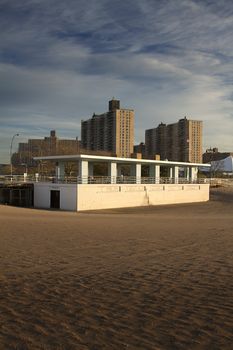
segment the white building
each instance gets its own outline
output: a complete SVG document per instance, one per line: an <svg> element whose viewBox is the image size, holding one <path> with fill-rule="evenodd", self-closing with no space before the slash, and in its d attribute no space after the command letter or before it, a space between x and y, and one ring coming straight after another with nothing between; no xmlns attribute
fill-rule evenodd
<svg viewBox="0 0 233 350"><path fill-rule="evenodd" d="M200 183L197 177L198 169L202 167L209 168L209 164L184 163L180 162L140 159L82 155L36 157L35 160L49 160L56 161L56 176L53 178L42 178L38 176L37 180L34 184L34 206L37 208L52 208L75 211L125 207L145 206L152 205L197 202L205 201L209 200L209 184L205 183ZM76 178L65 177L65 163L71 161L79 163L79 173ZM108 166L108 171L107 176L101 177L94 176L93 165L99 162L106 162ZM128 165L130 168L130 176L122 176L121 171L121 165ZM162 166L168 169L169 176L165 178L160 176ZM148 167L148 177L142 177L141 172L142 166Z"/></svg>
<svg viewBox="0 0 233 350"><path fill-rule="evenodd" d="M233 173L233 158L232 156L228 156L227 158L216 161L212 161L211 163L211 167L210 169L212 173L220 172L222 173L224 172L229 173Z"/></svg>

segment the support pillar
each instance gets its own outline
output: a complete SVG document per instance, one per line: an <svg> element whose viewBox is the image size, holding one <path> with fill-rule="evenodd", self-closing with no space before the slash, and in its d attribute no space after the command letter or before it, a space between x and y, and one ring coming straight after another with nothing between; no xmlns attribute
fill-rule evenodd
<svg viewBox="0 0 233 350"><path fill-rule="evenodd" d="M154 183L157 184L155 183L160 183L160 165L150 165L149 168L149 176L150 178L154 178Z"/></svg>
<svg viewBox="0 0 233 350"><path fill-rule="evenodd" d="M135 183L140 184L141 182L141 164L137 163L132 165L131 164L130 175L133 177L135 177Z"/></svg>
<svg viewBox="0 0 233 350"><path fill-rule="evenodd" d="M117 178L117 163L115 162L109 162L108 165L108 175L110 178L111 184L115 184L117 181L116 182Z"/></svg>
<svg viewBox="0 0 233 350"><path fill-rule="evenodd" d="M189 181L190 177L190 171L189 167L185 167L184 170L184 176L185 180Z"/></svg>
<svg viewBox="0 0 233 350"><path fill-rule="evenodd" d="M190 170L190 180L192 183L197 181L197 175L198 169L195 167L191 167Z"/></svg>
<svg viewBox="0 0 233 350"><path fill-rule="evenodd" d="M79 173L80 183L83 184L87 184L88 182L88 174L89 176L88 172L89 168L88 170L88 161L84 160L80 160L79 163Z"/></svg>
<svg viewBox="0 0 233 350"><path fill-rule="evenodd" d="M173 184L173 169L171 166L169 169L168 176L171 184L172 182Z"/></svg>
<svg viewBox="0 0 233 350"><path fill-rule="evenodd" d="M64 163L60 162L57 162L56 165L56 179L60 180L64 179L65 172L65 168Z"/></svg>
<svg viewBox="0 0 233 350"><path fill-rule="evenodd" d="M173 169L173 173L174 183L177 184L179 183L179 167L177 166L176 165Z"/></svg>

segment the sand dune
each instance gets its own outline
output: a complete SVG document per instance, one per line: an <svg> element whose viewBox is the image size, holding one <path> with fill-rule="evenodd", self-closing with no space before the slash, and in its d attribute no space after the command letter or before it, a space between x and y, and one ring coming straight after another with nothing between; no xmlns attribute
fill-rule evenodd
<svg viewBox="0 0 233 350"><path fill-rule="evenodd" d="M77 213L46 211L0 206L0 349L71 349L90 350L115 349L186 349L232 349L233 339L233 211L233 192L216 189L212 193L212 199L209 203L111 210L99 212Z"/></svg>

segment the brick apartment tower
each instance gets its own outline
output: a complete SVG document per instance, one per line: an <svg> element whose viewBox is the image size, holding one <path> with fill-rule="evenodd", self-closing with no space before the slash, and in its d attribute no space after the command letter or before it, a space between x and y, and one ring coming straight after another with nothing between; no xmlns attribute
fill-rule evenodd
<svg viewBox="0 0 233 350"><path fill-rule="evenodd" d="M200 163L202 162L202 135L203 125L202 121L190 120L186 118L181 119L176 123L167 125L162 123L156 128L146 130L145 135L145 140L146 154L148 158L152 157L156 154L160 154L161 159L167 159L173 161L178 161Z"/></svg>
<svg viewBox="0 0 233 350"><path fill-rule="evenodd" d="M128 109L120 109L120 101L113 98L109 103L109 108L108 112L99 115L93 114L92 118L81 122L81 136L82 148L94 151L106 151L110 152L118 157L130 157L133 152L134 140L134 110Z"/></svg>

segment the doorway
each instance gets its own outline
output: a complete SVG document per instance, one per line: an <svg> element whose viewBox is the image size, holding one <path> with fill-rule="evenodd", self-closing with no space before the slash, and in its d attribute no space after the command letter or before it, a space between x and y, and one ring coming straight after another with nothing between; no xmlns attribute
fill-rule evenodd
<svg viewBox="0 0 233 350"><path fill-rule="evenodd" d="M50 193L50 208L55 209L60 209L60 191L58 190L51 190Z"/></svg>

